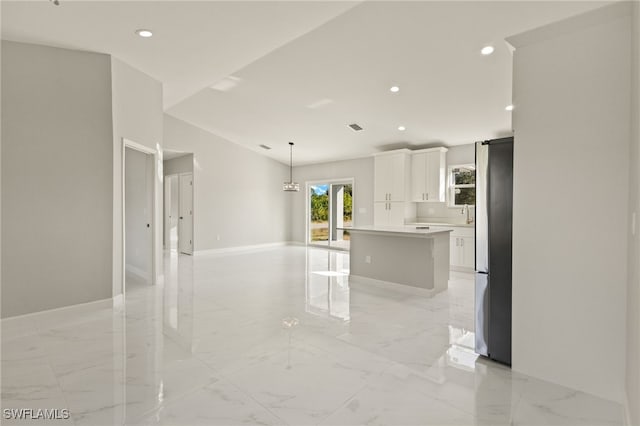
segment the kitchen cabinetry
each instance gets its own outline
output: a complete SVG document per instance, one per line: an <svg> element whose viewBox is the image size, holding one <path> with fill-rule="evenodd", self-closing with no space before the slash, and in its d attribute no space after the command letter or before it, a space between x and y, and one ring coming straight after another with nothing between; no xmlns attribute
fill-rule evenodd
<svg viewBox="0 0 640 426"><path fill-rule="evenodd" d="M453 231L450 235L450 265L452 269L463 270L469 271L474 269L475 265L475 245L474 228L470 227L452 227Z"/></svg>
<svg viewBox="0 0 640 426"><path fill-rule="evenodd" d="M403 149L376 154L374 162L374 202L381 202L408 201L408 193L410 173L410 167L409 150Z"/></svg>
<svg viewBox="0 0 640 426"><path fill-rule="evenodd" d="M411 158L409 149L397 150L374 154L374 225L379 226L403 226L406 218L415 217L415 204L410 202L410 172Z"/></svg>
<svg viewBox="0 0 640 426"><path fill-rule="evenodd" d="M415 202L444 202L446 194L446 156L447 148L432 148L413 152L411 158L411 200Z"/></svg>
<svg viewBox="0 0 640 426"><path fill-rule="evenodd" d="M402 202L374 202L374 226L403 226L405 223L405 219L406 203Z"/></svg>

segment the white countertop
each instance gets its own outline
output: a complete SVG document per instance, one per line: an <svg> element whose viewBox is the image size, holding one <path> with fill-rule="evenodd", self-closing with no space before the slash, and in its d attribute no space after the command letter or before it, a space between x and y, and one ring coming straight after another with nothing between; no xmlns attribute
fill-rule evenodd
<svg viewBox="0 0 640 426"><path fill-rule="evenodd" d="M407 225L403 226L365 226L347 227L337 228L352 232L373 232L397 234L405 234L415 236L423 235L427 236L442 233L448 233L453 230L449 228L443 227L424 229L417 229L417 227L413 225Z"/></svg>

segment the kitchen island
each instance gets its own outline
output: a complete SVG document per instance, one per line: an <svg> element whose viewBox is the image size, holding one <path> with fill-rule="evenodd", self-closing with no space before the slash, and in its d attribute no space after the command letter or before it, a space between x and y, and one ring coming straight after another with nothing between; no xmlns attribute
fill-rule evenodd
<svg viewBox="0 0 640 426"><path fill-rule="evenodd" d="M350 253L350 283L357 282L376 284L399 284L424 293L433 294L448 289L449 269L449 249L451 229L409 226L391 227L369 226L342 228L349 231L351 248Z"/></svg>

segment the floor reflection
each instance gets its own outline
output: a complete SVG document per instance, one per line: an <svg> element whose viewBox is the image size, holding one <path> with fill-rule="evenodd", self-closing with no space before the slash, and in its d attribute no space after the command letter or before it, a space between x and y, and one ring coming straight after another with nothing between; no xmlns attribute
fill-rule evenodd
<svg viewBox="0 0 640 426"><path fill-rule="evenodd" d="M622 424L620 405L518 374L509 369L476 356L473 350L473 280L471 275L452 273L448 291L427 298L378 287L348 286L348 253L301 247L284 247L275 249L197 257L166 253L163 284L138 288L127 293L124 307L88 306L2 321L2 408L70 408L72 417L67 424L83 425L150 424L180 425L253 424L311 424L334 425L382 424L461 425Z"/></svg>
<svg viewBox="0 0 640 426"><path fill-rule="evenodd" d="M348 253L308 249L306 255L306 279L305 283L306 297L306 311L311 314L333 318L345 321L350 321L350 295L348 279L349 275L349 258ZM326 257L326 264L321 265L323 256Z"/></svg>

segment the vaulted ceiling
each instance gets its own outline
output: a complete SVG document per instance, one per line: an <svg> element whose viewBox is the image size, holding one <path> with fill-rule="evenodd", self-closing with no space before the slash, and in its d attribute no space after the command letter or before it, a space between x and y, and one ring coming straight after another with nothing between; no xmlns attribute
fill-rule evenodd
<svg viewBox="0 0 640 426"><path fill-rule="evenodd" d="M606 2L432 1L369 1L365 2L317 1L276 2L272 1L152 1L130 2L102 1L63 1L59 8L46 1L2 1L2 38L112 54L164 83L165 112L282 162L288 162L288 141L295 141L294 159L299 164L365 156L377 151L396 147L463 144L511 133L511 113L504 109L511 101L511 72L512 54L505 37L601 6ZM155 35L147 40L133 34L138 28L151 28ZM481 56L481 47L494 45L494 54ZM357 122L364 130L356 133L346 125ZM395 94L388 89L394 85L401 89ZM264 151L260 144L273 148Z"/></svg>

